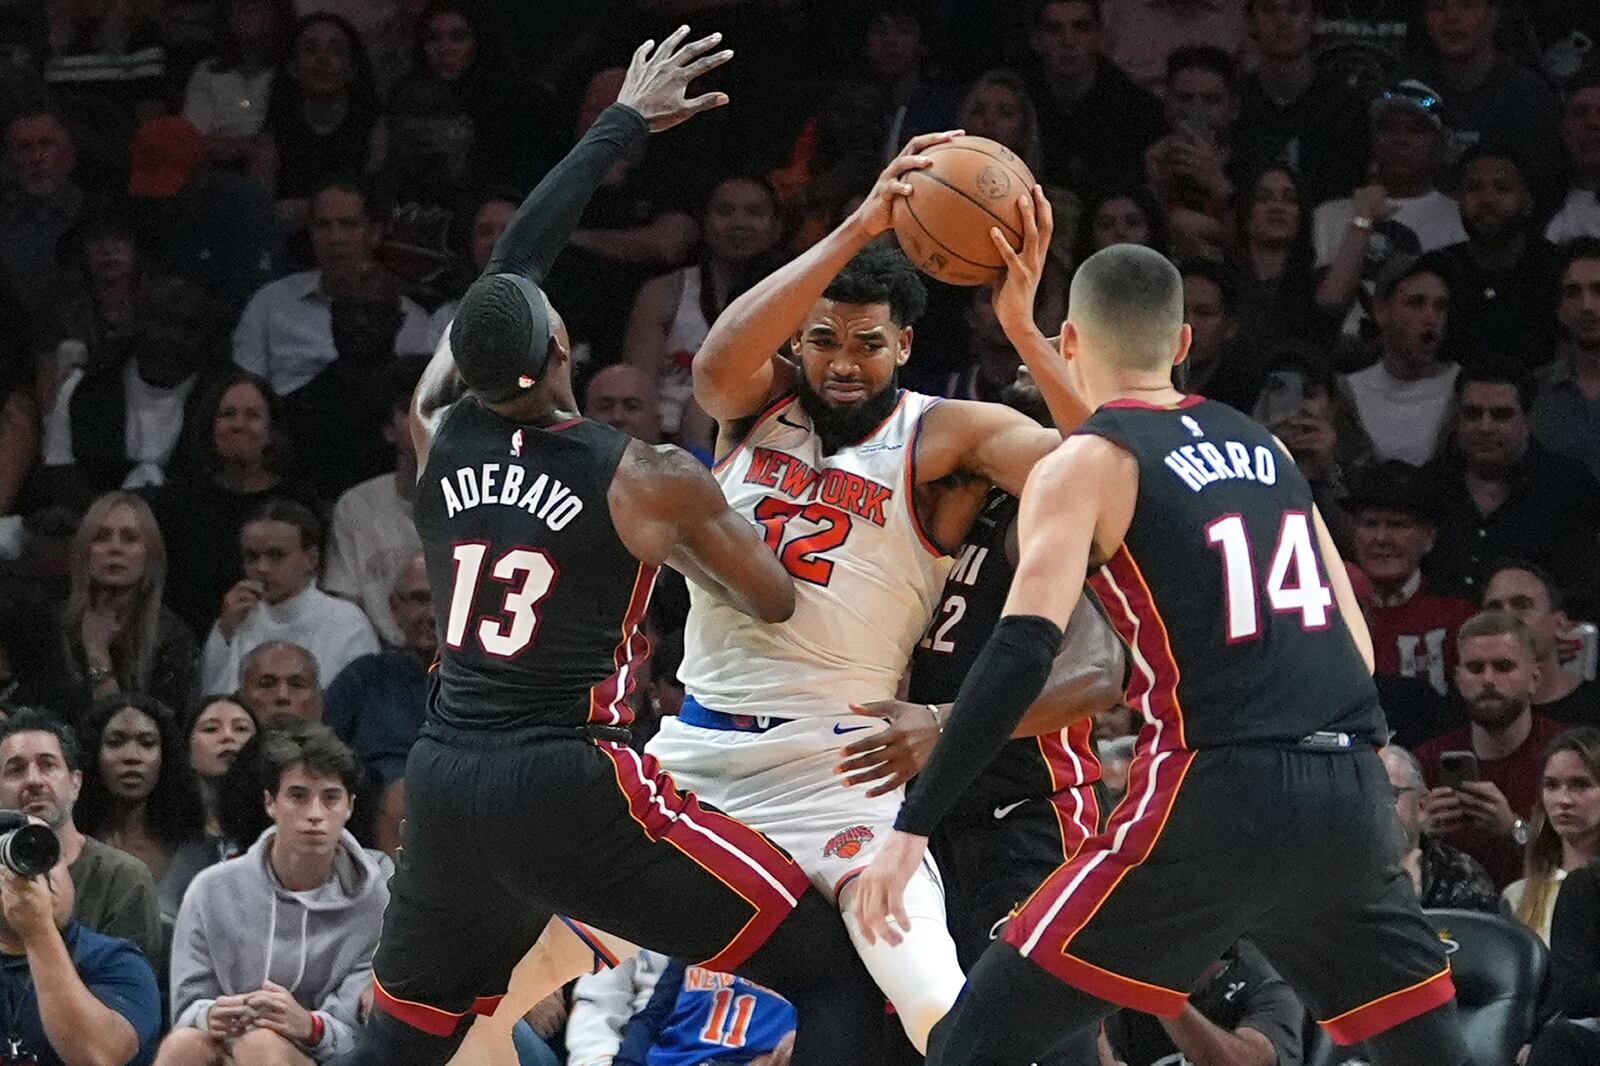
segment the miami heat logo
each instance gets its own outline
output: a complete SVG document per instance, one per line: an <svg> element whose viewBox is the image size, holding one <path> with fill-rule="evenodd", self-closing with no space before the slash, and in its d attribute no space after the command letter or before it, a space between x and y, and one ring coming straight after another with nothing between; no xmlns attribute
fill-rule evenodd
<svg viewBox="0 0 1600 1066"><path fill-rule="evenodd" d="M844 830L836 834L828 841L823 850L824 857L836 856L845 859L852 859L860 853L864 845L874 839L873 829L863 825L857 825Z"/></svg>
<svg viewBox="0 0 1600 1066"><path fill-rule="evenodd" d="M524 430L518 429L513 434L511 440L511 456L521 458L524 444Z"/></svg>

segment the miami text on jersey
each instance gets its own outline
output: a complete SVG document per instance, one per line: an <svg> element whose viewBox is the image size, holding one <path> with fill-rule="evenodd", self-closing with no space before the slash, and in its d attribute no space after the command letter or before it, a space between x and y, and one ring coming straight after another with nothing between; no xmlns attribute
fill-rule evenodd
<svg viewBox="0 0 1600 1066"><path fill-rule="evenodd" d="M516 507L542 521L553 531L561 530L581 513L585 503L557 479L542 472L524 489L528 473L522 466L514 464L485 463L480 466L459 468L450 476L440 477L440 485L446 504L446 517L451 518L463 511L486 504Z"/></svg>
<svg viewBox="0 0 1600 1066"><path fill-rule="evenodd" d="M752 454L749 468L744 478L746 483L772 488L792 499L816 499L824 504L840 508L881 527L886 523L885 506L893 497L894 489L852 472L835 469L818 471L793 455L757 446Z"/></svg>
<svg viewBox="0 0 1600 1066"><path fill-rule="evenodd" d="M1246 480L1272 486L1277 480L1276 458L1272 448L1262 445L1248 446L1240 441L1222 441L1222 449L1208 441L1185 445L1168 453L1164 460L1166 466L1194 492L1200 492L1208 485L1219 481Z"/></svg>

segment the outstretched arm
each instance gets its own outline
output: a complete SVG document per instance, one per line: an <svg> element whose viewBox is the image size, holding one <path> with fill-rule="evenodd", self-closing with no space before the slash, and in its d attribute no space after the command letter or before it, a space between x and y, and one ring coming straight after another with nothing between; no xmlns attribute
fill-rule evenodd
<svg viewBox="0 0 1600 1066"><path fill-rule="evenodd" d="M924 854L927 837L1006 742L1044 686L1093 554L1104 554L1125 537L1137 497L1138 467L1130 454L1100 437L1072 437L1034 469L1022 498L1019 520L1019 563L1002 618L962 687L943 737L902 808L896 830L860 882L855 905L870 940L880 935L897 944L900 935L887 922L891 914L904 928L903 891Z"/></svg>
<svg viewBox="0 0 1600 1066"><path fill-rule="evenodd" d="M730 508L718 484L703 464L676 446L651 447L632 441L614 479L610 495L611 510L619 535L630 552L647 565L666 564L744 613L768 622L782 622L793 614L795 599L793 579L759 537L751 524Z"/></svg>
<svg viewBox="0 0 1600 1066"><path fill-rule="evenodd" d="M914 138L883 172L864 203L838 227L810 249L739 296L718 317L693 360L695 398L705 412L724 424L751 416L791 385L776 362L776 353L841 269L874 238L889 229L892 199L911 194L911 186L903 178L910 171L930 166L932 161L918 153L954 137L952 133L935 133Z"/></svg>

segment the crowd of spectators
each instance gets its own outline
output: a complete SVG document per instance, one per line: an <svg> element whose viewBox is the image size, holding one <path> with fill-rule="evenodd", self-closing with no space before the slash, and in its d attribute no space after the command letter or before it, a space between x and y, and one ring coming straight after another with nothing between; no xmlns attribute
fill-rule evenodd
<svg viewBox="0 0 1600 1066"><path fill-rule="evenodd" d="M1194 345L1180 385L1251 414L1281 437L1311 485L1370 612L1404 866L1426 906L1498 912L1551 944L1556 1009L1571 1020L1600 1016L1600 680L1600 52L1600 6L1575 0L617 0L564 6L465 0L0 0L0 804L50 825L63 845L53 902L35 884L0 873L0 981L32 978L33 1015L4 1034L43 1062L306 1062L346 1048L360 1016L403 803L406 754L423 717L436 620L411 508L417 470L405 410L422 368L523 195L614 99L636 42L683 19L723 32L739 58L713 78L734 103L658 138L608 175L547 285L572 334L583 413L650 443L673 441L709 462L716 428L694 402L688 367L729 300L840 220L906 139L955 125L1013 148L1045 187L1057 223L1035 313L1046 334L1059 328L1075 263L1112 242L1146 243L1180 262ZM710 1033L731 1062L787 1062L786 1007L720 976L645 955L538 1008L516 1035L523 1062L577 1063L682 1061L685 1034ZM1104 1061L1300 1062L1298 1002L1251 946L1241 943L1213 968L1175 1022L1124 1015L1105 1029ZM998 400L1017 367L985 293L928 282L930 306L899 384L949 396ZM656 653L635 694L642 738L678 705L685 589L668 575L647 622ZM1125 707L1100 720L1108 797L1120 788L1136 719ZM1594 1025L1549 1026L1535 1063L1593 1062ZM750 996L749 1034L726 1014L733 996Z"/></svg>

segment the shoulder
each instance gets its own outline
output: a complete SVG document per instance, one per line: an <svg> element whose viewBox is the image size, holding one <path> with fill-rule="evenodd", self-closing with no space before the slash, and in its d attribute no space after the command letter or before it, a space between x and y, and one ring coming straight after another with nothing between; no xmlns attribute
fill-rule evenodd
<svg viewBox="0 0 1600 1066"><path fill-rule="evenodd" d="M629 490L651 495L663 495L708 484L716 485L710 472L701 461L675 444L649 445L630 439L617 468L616 480L623 483Z"/></svg>
<svg viewBox="0 0 1600 1066"><path fill-rule="evenodd" d="M88 983L125 973L147 975L153 985L155 979L150 963L138 947L129 940L95 931L78 922L74 928L71 954L75 966Z"/></svg>
<svg viewBox="0 0 1600 1066"><path fill-rule="evenodd" d="M88 860L88 865L95 867L104 879L122 884L125 890L135 890L146 885L154 892L154 880L147 866L139 859L93 837L86 837L83 852L79 861Z"/></svg>

